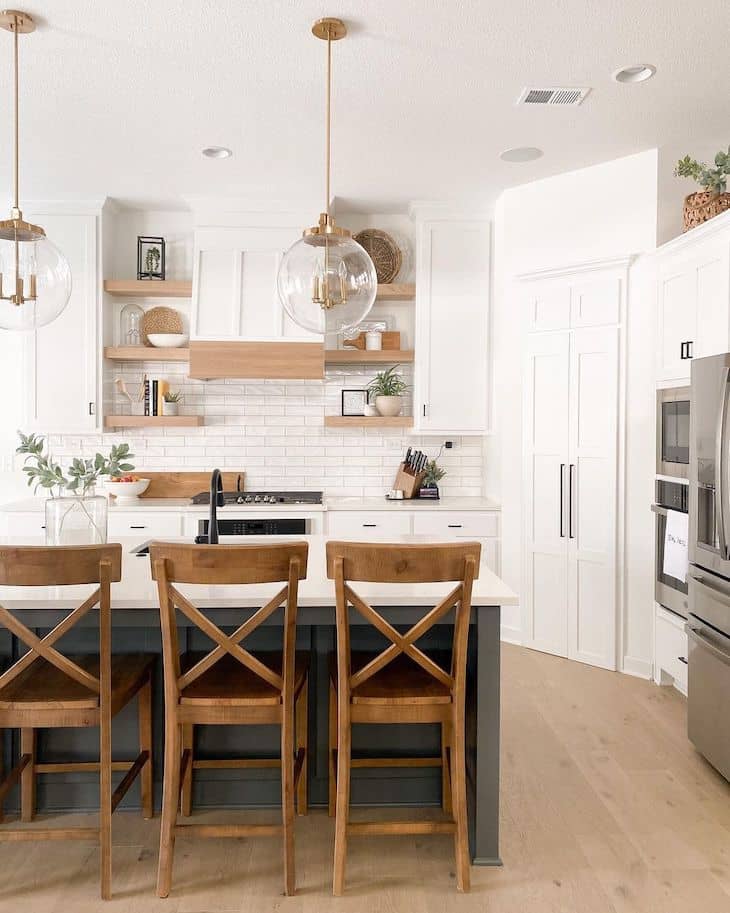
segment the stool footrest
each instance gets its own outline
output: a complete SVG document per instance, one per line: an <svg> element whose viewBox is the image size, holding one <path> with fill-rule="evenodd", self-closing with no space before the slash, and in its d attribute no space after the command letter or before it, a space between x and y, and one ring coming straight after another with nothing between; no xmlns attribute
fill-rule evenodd
<svg viewBox="0 0 730 913"><path fill-rule="evenodd" d="M145 750L139 753L137 758L128 769L126 773L112 795L111 808L112 813L114 812L121 801L134 781L140 773L145 764L149 762L150 758L149 751Z"/></svg>
<svg viewBox="0 0 730 913"><path fill-rule="evenodd" d="M11 769L6 777L0 784L0 802L5 797L19 779L26 766L31 762L32 758L31 754L23 754L15 766Z"/></svg>
<svg viewBox="0 0 730 913"><path fill-rule="evenodd" d="M409 768L442 767L442 757L361 757L357 758L353 757L350 764L352 768Z"/></svg>
<svg viewBox="0 0 730 913"><path fill-rule="evenodd" d="M283 832L283 825L265 824L252 825L238 824L216 825L189 824L189 825L175 825L175 836L180 837L187 837L237 838L241 837L280 836Z"/></svg>
<svg viewBox="0 0 730 913"><path fill-rule="evenodd" d="M282 766L280 758L230 758L228 759L202 759L193 761L193 769L240 769L263 768L274 768Z"/></svg>
<svg viewBox="0 0 730 913"><path fill-rule="evenodd" d="M100 833L98 828L91 828L77 827L75 828L52 828L0 829L0 842L31 842L37 840L73 840L98 842Z"/></svg>
<svg viewBox="0 0 730 913"><path fill-rule="evenodd" d="M367 822L356 822L347 824L347 834L353 836L390 835L408 835L455 834L456 824L452 821L404 820L395 820L391 821Z"/></svg>

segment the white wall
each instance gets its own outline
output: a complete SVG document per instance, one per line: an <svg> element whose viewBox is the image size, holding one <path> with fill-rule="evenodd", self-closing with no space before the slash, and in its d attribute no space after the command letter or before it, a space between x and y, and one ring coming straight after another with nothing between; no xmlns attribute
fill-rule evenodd
<svg viewBox="0 0 730 913"><path fill-rule="evenodd" d="M521 307L514 277L537 270L569 266L592 260L616 258L653 250L656 242L657 154L654 150L514 188L504 193L498 202L495 219L495 314L494 319L495 435L486 443L487 493L502 502L503 542L502 572L507 583L519 592L521 586L522 488L522 375L526 316ZM636 282L637 294L632 294L628 332L630 417L627 441L627 554L631 557L623 653L631 657L632 670L649 675L652 651L651 632L653 561L653 526L650 511L654 455L653 304L650 293L639 293L640 268L632 271L632 285ZM507 638L520 639L520 616L518 607L504 610L503 631Z"/></svg>

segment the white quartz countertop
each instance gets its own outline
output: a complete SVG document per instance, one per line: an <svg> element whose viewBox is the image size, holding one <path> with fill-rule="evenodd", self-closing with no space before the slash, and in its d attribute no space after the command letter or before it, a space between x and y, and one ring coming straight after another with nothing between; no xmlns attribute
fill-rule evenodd
<svg viewBox="0 0 730 913"><path fill-rule="evenodd" d="M415 499L399 501L389 501L384 497L326 497L323 504L289 504L228 505L218 510L221 516L237 510L246 512L287 513L338 511L389 511L394 512L431 510L442 511L500 511L500 505L491 499L478 497L445 497L437 501ZM199 514L207 515L209 508L207 504L195 505L188 499L179 498L140 499L123 502L110 498L109 511L164 512ZM0 505L0 513L19 513L42 512L45 508L45 498L38 497L25 499Z"/></svg>
<svg viewBox="0 0 730 913"><path fill-rule="evenodd" d="M151 579L149 556L136 556L131 550L145 540L124 538L121 542L123 553L122 580L112 585L112 607L120 609L153 609L158 607L156 584ZM308 535L297 537L248 537L244 546L267 544L277 541L307 541L309 545L307 578L300 583L298 604L304 607L334 607L334 583L326 578L325 544L331 538L323 535ZM94 590L93 586L69 587L0 587L0 604L11 610L32 609L49 610L64 609L77 606ZM245 608L261 606L282 587L279 583L236 587L199 585L179 587L195 604L205 608ZM447 594L450 584L375 584L359 583L356 588L358 593L371 604L383 606L432 606ZM517 604L517 595L482 561L478 579L474 581L472 602L474 606L506 605ZM11 545L44 545L42 538L10 539L0 538L0 547ZM391 542L434 543L432 538L411 536L390 537ZM223 545L231 541L229 537L220 537Z"/></svg>

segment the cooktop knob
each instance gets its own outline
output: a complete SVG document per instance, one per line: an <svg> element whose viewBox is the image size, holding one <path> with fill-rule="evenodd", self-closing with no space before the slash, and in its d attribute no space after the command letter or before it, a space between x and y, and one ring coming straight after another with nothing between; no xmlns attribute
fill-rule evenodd
<svg viewBox="0 0 730 913"><path fill-rule="evenodd" d="M240 495L236 498L236 502L237 504L241 504L245 503L244 500L243 496L241 496Z"/></svg>

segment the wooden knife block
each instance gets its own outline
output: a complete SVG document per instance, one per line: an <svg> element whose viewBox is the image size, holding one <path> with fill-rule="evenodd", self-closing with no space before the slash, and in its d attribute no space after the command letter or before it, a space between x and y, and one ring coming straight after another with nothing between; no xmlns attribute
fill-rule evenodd
<svg viewBox="0 0 730 913"><path fill-rule="evenodd" d="M411 499L417 497L426 474L425 470L414 474L406 471L405 463L401 463L398 468L393 488L404 492L404 499Z"/></svg>

